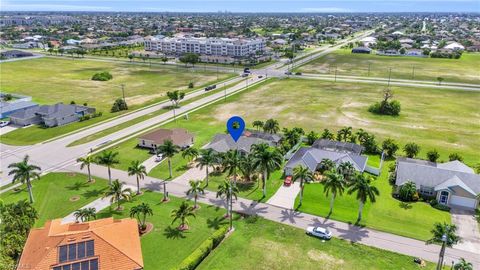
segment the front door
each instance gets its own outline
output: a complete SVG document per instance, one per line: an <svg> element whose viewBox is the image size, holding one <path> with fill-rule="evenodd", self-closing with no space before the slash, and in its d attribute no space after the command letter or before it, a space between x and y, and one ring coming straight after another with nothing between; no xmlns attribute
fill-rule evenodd
<svg viewBox="0 0 480 270"><path fill-rule="evenodd" d="M440 200L438 201L442 204L446 205L448 200L448 195L450 194L446 191L442 191L440 195Z"/></svg>

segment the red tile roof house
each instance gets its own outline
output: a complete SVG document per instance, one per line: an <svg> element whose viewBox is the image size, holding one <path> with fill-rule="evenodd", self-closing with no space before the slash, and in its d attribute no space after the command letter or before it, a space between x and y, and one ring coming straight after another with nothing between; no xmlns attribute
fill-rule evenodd
<svg viewBox="0 0 480 270"><path fill-rule="evenodd" d="M128 218L117 220L106 218L89 222L61 224L61 219L47 221L44 227L31 230L20 259L17 270L131 270L143 270L143 261L137 220Z"/></svg>
<svg viewBox="0 0 480 270"><path fill-rule="evenodd" d="M170 140L176 145L182 148L186 148L194 144L194 136L185 129L179 128L173 129L159 129L149 133L143 135L138 138L140 147L154 149L163 144L166 140Z"/></svg>

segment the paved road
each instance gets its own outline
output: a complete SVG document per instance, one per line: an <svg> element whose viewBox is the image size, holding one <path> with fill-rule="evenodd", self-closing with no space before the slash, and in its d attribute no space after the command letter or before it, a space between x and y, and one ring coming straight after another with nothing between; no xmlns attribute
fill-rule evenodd
<svg viewBox="0 0 480 270"><path fill-rule="evenodd" d="M320 217L265 203L259 203L246 199L240 198L234 202L233 207L234 211L251 215L257 215L270 220L299 228L304 229L308 226L326 226L331 230L334 236L342 239L399 253L422 258L429 261L436 262L438 258L440 247L436 245L427 245L422 241L378 231ZM204 171L193 168L183 175L172 181L166 183L166 189L169 194L177 197L188 198L185 193L189 188L187 180L193 177L197 179L204 176ZM456 249L447 248L445 262L457 261L462 257L474 264L474 269L480 269L480 250L476 253ZM141 187L158 192L163 192L163 185L164 181L147 176L141 183ZM225 208L225 201L217 198L215 192L206 191L204 195L199 198L199 202ZM136 185L136 181L135 177L128 176L127 172L115 169L112 169L112 175L114 179L119 179L128 185ZM108 179L107 168L95 164L91 169L94 176ZM73 171L81 173L86 173L77 166L68 166L68 171Z"/></svg>

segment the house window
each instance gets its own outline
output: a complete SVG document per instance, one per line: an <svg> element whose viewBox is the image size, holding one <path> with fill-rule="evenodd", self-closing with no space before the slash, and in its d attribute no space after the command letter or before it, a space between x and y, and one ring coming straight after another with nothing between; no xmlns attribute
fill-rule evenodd
<svg viewBox="0 0 480 270"><path fill-rule="evenodd" d="M425 186L423 186L421 184L419 192L424 195L429 196L433 196L434 194L434 188Z"/></svg>

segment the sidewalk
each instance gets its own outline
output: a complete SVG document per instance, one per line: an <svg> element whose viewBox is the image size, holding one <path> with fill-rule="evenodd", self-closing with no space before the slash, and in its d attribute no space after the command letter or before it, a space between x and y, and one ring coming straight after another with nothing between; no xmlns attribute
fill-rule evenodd
<svg viewBox="0 0 480 270"><path fill-rule="evenodd" d="M392 234L361 227L346 223L328 219L264 203L260 203L239 197L233 204L234 211L250 215L257 215L266 219L299 228L304 229L308 226L320 226L328 227L335 237L345 240L415 257L419 257L432 262L437 262L440 246L436 245L427 245L422 241ZM480 269L480 255L477 253L469 252L454 248L447 248L445 255L445 262L457 261L462 257L473 264L475 269ZM184 181L181 181L177 180L167 182L167 190L170 195L187 199L186 192L189 188ZM225 201L216 197L216 192L205 191L205 194L198 199L199 202L220 207L224 207ZM163 192L163 181L158 179L147 176L141 183L141 187L159 192ZM119 178L123 182L133 185L136 183L135 177L128 176L127 172L115 169L112 169L112 175L114 179ZM101 166L96 165L92 167L92 174L97 177L108 178L106 168ZM67 169L80 172L78 167L72 166Z"/></svg>

